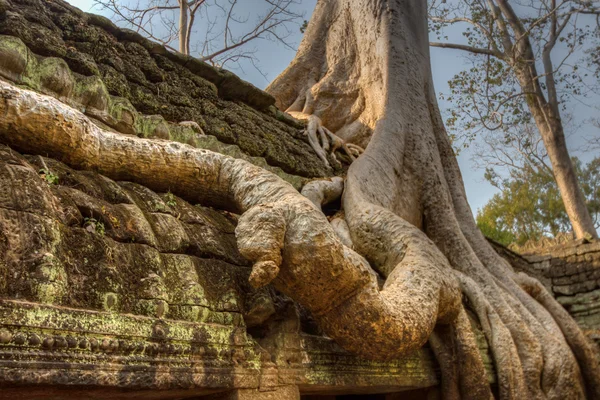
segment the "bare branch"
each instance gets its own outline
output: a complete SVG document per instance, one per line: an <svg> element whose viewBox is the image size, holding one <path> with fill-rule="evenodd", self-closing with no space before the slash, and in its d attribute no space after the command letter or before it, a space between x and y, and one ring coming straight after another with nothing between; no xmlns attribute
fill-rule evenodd
<svg viewBox="0 0 600 400"><path fill-rule="evenodd" d="M239 49L247 47L249 43L259 39L271 40L282 44L288 48L294 49L294 44L288 41L292 32L288 27L295 24L299 25L298 21L302 20L303 14L294 11L295 7L300 4L300 0L261 0L262 5L258 9L255 23L248 22L253 13L246 16L237 16L238 0L93 0L98 6L113 12L117 22L122 22L149 38L158 42L173 50L178 41L178 50L185 54L190 54L193 47L203 60L221 66L229 62L238 64L242 59L257 67L257 60L250 61L255 52ZM195 24L201 17L204 23L197 29L201 32L194 32ZM213 9L212 15L209 15L209 9Z"/></svg>
<svg viewBox="0 0 600 400"><path fill-rule="evenodd" d="M490 49L478 48L466 45L451 43L430 42L430 46L434 47L455 49L465 51L476 54L481 54L493 56L498 58L502 58L503 54Z"/></svg>

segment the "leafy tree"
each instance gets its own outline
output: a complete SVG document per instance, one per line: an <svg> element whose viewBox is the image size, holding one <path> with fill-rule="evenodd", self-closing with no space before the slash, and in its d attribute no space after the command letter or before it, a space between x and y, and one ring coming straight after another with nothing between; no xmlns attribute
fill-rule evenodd
<svg viewBox="0 0 600 400"><path fill-rule="evenodd" d="M501 190L481 209L477 213L477 225L486 236L505 245L515 244L521 246L530 240L537 241L543 238L555 238L564 233L572 230L554 178L550 172L544 168L537 169L528 165L519 169L513 169L508 178L499 178L491 168L486 171L485 179ZM573 159L577 175L585 197L587 206L593 218L596 229L600 226L600 156L584 166L578 159Z"/></svg>
<svg viewBox="0 0 600 400"><path fill-rule="evenodd" d="M585 206L585 200L576 178L575 170L566 146L562 117L567 99L585 94L590 88L589 72L574 59L593 43L590 38L594 33L592 16L600 13L600 1L562 0L432 0L429 7L430 30L442 41L430 42L431 46L466 51L472 66L459 73L449 82L450 92L446 99L454 105L446 124L454 131L454 139L467 143L483 130L496 131L517 130L520 125L534 123L541 134L559 190L577 237L597 236L591 216ZM463 38L462 43L451 43L444 32L450 25L460 30Z"/></svg>

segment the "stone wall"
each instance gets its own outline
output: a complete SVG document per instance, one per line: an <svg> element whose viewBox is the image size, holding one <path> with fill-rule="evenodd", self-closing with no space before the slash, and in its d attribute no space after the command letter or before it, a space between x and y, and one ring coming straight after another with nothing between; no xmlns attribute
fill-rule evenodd
<svg viewBox="0 0 600 400"><path fill-rule="evenodd" d="M296 177L310 178L330 175L334 172L322 164L302 133L303 125L275 108L272 97L227 71L215 68L193 58L172 52L132 31L118 28L107 18L83 12L62 1L22 0L0 0L0 76L36 91L51 95L73 106L101 123L123 133L174 140L241 158L247 158L285 178Z"/></svg>
<svg viewBox="0 0 600 400"><path fill-rule="evenodd" d="M600 241L589 242L580 240L526 254L519 255L495 243L496 250L511 262L516 269L538 278L575 319L589 337L600 344Z"/></svg>
<svg viewBox="0 0 600 400"><path fill-rule="evenodd" d="M554 247L536 254L529 254L525 256L534 268L542 272L550 283L552 291L559 303L563 305L575 319L589 337L600 343L600 241L588 242L578 241L565 245Z"/></svg>
<svg viewBox="0 0 600 400"><path fill-rule="evenodd" d="M402 359L388 362L374 362L353 357L321 334L305 310L271 288L253 290L248 283L250 267L237 250L234 232L237 216L198 204L192 205L170 193L156 193L138 184L117 182L91 171L76 171L50 158L24 155L0 145L0 326L0 398L43 399L130 399L179 399L216 393L212 398L288 399L301 393L320 394L383 393L435 387L438 383L437 367L429 349L424 348Z"/></svg>

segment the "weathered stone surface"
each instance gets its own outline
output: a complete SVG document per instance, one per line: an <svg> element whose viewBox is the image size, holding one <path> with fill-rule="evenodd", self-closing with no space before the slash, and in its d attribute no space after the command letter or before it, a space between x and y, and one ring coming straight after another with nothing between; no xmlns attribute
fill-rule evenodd
<svg viewBox="0 0 600 400"><path fill-rule="evenodd" d="M219 399L228 400L300 400L300 393L298 387L294 386L284 386L286 387L281 387L274 390L271 390L243 389L236 390L225 394L220 394L209 396L208 395L207 400L215 400Z"/></svg>
<svg viewBox="0 0 600 400"><path fill-rule="evenodd" d="M248 155L237 145L224 143L214 136L206 135L198 123L194 121L169 122L160 115L144 115L138 112L127 98L110 95L103 81L97 76L85 76L72 72L63 59L54 57L41 57L33 54L21 40L12 36L0 35L0 49L9 60L0 64L0 75L14 82L55 97L81 111L102 127L107 126L122 133L148 137L167 139L218 152L248 161L272 172L291 183L297 188L301 187L305 179L300 176L284 172L280 167L270 165L265 158ZM26 65L21 70L12 64L18 63L26 59Z"/></svg>
<svg viewBox="0 0 600 400"><path fill-rule="evenodd" d="M81 101L87 99L88 114L95 112L113 128L132 133L132 121L126 122L121 114L122 107L115 108L110 96L121 98L132 108L145 115L157 115L174 124L186 121L195 121L206 134L216 137L222 146L235 144L248 157L261 157L271 166L281 168L285 173L305 177L325 176L331 174L319 161L296 125L270 108L274 101L271 96L247 83L228 71L218 70L189 57L171 53L133 32L117 28L102 17L87 15L61 1L46 3L42 1L6 0L6 7L0 10L0 34L8 36L0 46L2 76L63 99L75 96ZM191 141L191 137L183 138L175 132L170 132L169 139ZM156 137L162 134L154 128L140 133ZM102 114L118 114L114 121Z"/></svg>
<svg viewBox="0 0 600 400"><path fill-rule="evenodd" d="M241 292L232 293L230 288L245 287L248 273L247 264L237 250L234 233L235 222L231 217L214 210L190 205L168 193L161 196L129 183L120 184L94 173L75 171L58 162L40 157L23 157L3 146L0 150L0 181L5 189L0 197L0 209L4 267L11 272L4 278L1 293L3 298L37 301L74 307L154 316L164 302L164 317L169 316L169 308L186 305L205 309L199 314L208 319L240 321Z"/></svg>
<svg viewBox="0 0 600 400"><path fill-rule="evenodd" d="M107 399L130 398L168 399L218 393L214 396L289 396L290 389L310 393L375 393L436 386L438 379L432 355L426 348L405 359L385 363L362 360L343 351L329 339L301 332L318 333L318 328L310 327L310 316L299 313L297 306L271 289L253 290L247 283L250 268L238 252L234 235L237 216L197 205L192 205L168 193L158 194L142 186L127 182L115 182L91 171L76 171L50 158L24 156L7 147L0 147L0 183L5 190L0 192L0 381L1 398L42 398L50 392L54 398L90 398Z"/></svg>
<svg viewBox="0 0 600 400"><path fill-rule="evenodd" d="M590 339L600 343L600 241L589 242L580 240L556 246L543 250L519 256L504 248L497 247L500 253L509 258L514 265L514 259L517 258L522 261L519 265L521 270L540 279L548 289L574 318Z"/></svg>

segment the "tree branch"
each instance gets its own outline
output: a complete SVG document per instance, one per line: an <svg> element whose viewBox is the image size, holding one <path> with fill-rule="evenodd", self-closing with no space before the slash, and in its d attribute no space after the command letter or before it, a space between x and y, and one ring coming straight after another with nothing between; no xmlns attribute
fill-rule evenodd
<svg viewBox="0 0 600 400"><path fill-rule="evenodd" d="M480 54L493 56L498 58L502 58L503 54L497 51L491 49L479 48L466 45L450 43L430 42L430 46L432 47L447 48L465 51L476 54Z"/></svg>

